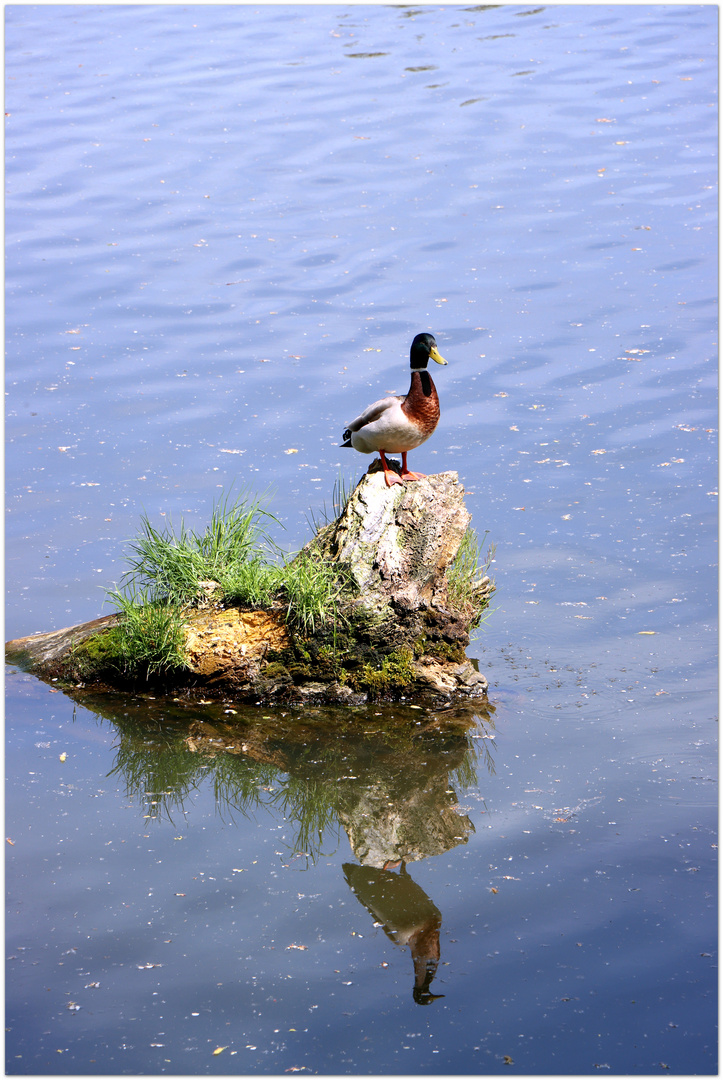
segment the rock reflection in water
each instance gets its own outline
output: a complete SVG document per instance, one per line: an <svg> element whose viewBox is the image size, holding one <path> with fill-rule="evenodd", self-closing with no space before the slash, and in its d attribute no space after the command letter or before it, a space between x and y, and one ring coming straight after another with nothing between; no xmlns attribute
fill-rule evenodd
<svg viewBox="0 0 723 1080"><path fill-rule="evenodd" d="M364 764L364 783L342 785L337 811L355 856L364 865L379 868L441 854L466 841L474 827L468 817L460 815L456 808L457 798L450 784L450 769L463 765L468 748L464 739L459 760L453 766L449 751L440 757L433 746L427 745L423 753L415 752L403 754L375 755L376 760Z"/></svg>
<svg viewBox="0 0 723 1080"><path fill-rule="evenodd" d="M429 990L439 963L442 913L409 873L406 864L446 852L467 841L475 826L458 808L456 789L478 785L478 765L494 771L488 740L481 738L493 725L493 707L487 704L429 712L402 705L355 709L309 708L260 716L258 710L236 710L210 703L200 717L198 706L147 698L83 698L83 705L113 723L120 735L113 774L125 780L128 795L139 800L149 818L184 812L184 800L210 777L222 812L228 817L264 806L282 814L297 831L290 855L304 855L313 862L320 855L328 829L343 827L358 863L343 863L343 874L353 893L395 944L410 947L414 970L413 1000L425 1005L439 997Z"/></svg>

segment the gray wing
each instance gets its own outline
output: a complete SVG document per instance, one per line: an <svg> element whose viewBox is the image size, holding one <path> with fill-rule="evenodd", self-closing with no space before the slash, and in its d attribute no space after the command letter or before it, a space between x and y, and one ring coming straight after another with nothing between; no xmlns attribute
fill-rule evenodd
<svg viewBox="0 0 723 1080"><path fill-rule="evenodd" d="M358 431L364 426L376 420L388 409L397 403L406 400L401 396L391 396L377 401L369 406L356 418L347 426L347 431L351 433Z"/></svg>

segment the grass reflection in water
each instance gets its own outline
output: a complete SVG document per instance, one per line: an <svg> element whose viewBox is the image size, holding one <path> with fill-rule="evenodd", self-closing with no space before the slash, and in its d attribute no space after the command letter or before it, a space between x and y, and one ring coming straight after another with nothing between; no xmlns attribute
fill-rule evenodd
<svg viewBox="0 0 723 1080"><path fill-rule="evenodd" d="M357 858L367 866L414 860L440 853L464 842L474 826L456 809L460 791L477 785L480 763L490 774L495 771L488 740L472 736L493 727L493 708L487 705L431 712L403 705L354 709L312 708L263 714L249 708L234 710L222 705L190 706L147 698L123 698L83 700L101 719L112 722L118 733L115 763L110 775L123 780L128 796L139 802L150 821L165 817L175 823L202 784L212 783L220 816L233 821L237 813L247 817L265 806L283 815L295 831L289 854L302 852L315 861L323 852L325 838L342 826Z"/></svg>

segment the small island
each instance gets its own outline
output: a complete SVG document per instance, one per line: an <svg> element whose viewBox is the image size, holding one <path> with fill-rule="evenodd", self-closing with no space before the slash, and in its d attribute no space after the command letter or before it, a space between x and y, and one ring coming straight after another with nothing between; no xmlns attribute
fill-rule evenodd
<svg viewBox="0 0 723 1080"><path fill-rule="evenodd" d="M6 660L64 689L87 690L152 688L155 693L262 703L316 702L361 705L368 701L405 701L431 704L473 699L485 695L488 682L466 655L470 632L485 617L495 585L487 573L494 549L483 556L456 472L446 472L389 487L378 460L349 494L337 490L335 519L322 521L308 544L292 559L269 559L268 514L257 499L243 498L215 506L209 527L201 534L168 526L161 533L145 518L141 536L131 544L131 564L122 589L108 594L118 611L87 623L6 643Z"/></svg>

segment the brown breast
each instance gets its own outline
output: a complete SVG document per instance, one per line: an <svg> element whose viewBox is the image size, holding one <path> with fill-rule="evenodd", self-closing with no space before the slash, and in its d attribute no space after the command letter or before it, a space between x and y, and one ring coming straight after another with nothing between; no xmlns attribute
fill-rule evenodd
<svg viewBox="0 0 723 1080"><path fill-rule="evenodd" d="M435 429L439 420L440 413L439 402L435 386L430 375L427 371L412 373L410 389L402 405L403 413L420 427L425 439L429 437Z"/></svg>

